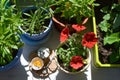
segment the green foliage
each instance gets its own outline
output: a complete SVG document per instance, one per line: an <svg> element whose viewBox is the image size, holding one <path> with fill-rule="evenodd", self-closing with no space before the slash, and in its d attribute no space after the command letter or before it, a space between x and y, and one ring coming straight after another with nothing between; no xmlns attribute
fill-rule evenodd
<svg viewBox="0 0 120 80"><path fill-rule="evenodd" d="M106 20L102 21L99 25L99 26L101 30L102 31L107 32L109 27L112 25L106 21L108 20Z"/></svg>
<svg viewBox="0 0 120 80"><path fill-rule="evenodd" d="M111 44L115 42L119 42L120 40L119 41L120 35L119 37L120 33L120 21L119 23L120 17L120 5L118 4L114 4L110 7L106 7L101 10L101 11L105 13L105 15L103 17L103 22L102 20L100 24L99 25L99 26L101 30L101 31L105 32L105 36L106 35L104 39L105 41L104 40L105 46L107 44Z"/></svg>
<svg viewBox="0 0 120 80"><path fill-rule="evenodd" d="M23 14L27 16L26 18L23 17L24 20L23 27L26 27L24 29L25 31L31 33L29 34L34 34L42 32L47 28L49 24L48 24L50 21L50 19L52 15L52 13L49 7L50 7L52 1L48 0L43 1L45 0L33 0L35 8L36 8L35 11L33 11L31 10L28 14L27 12Z"/></svg>
<svg viewBox="0 0 120 80"><path fill-rule="evenodd" d="M93 6L95 6L94 1L95 0L55 0L55 4L53 4L57 7L56 8L54 12L57 13L62 13L61 16L62 17L63 17L68 20L73 19L71 18L76 18L78 24L79 23L81 22L81 18L84 17L89 17L93 16Z"/></svg>
<svg viewBox="0 0 120 80"><path fill-rule="evenodd" d="M77 56L75 55L79 56L77 55L85 57L87 52L87 48L83 47L81 43L81 38L82 40L81 35L73 34L68 40L60 45L57 49L57 55L59 55L59 57L62 61L64 64L64 66L69 66L71 58L73 57L71 56Z"/></svg>
<svg viewBox="0 0 120 80"><path fill-rule="evenodd" d="M103 17L103 21L101 21L101 23L99 25L101 31L104 32L104 42L103 40L105 46L106 45L112 45L113 47L112 53L109 58L110 58L110 62L112 62L112 63L120 59L120 4L116 4L114 3L113 5L109 6L107 6L101 9L101 10L105 15Z"/></svg>
<svg viewBox="0 0 120 80"><path fill-rule="evenodd" d="M110 63L114 63L118 61L119 62L118 60L120 59L120 41L119 43L115 43L114 46L117 46L113 48L115 49L113 50L111 55L109 57Z"/></svg>
<svg viewBox="0 0 120 80"><path fill-rule="evenodd" d="M104 42L105 46L107 44L112 44L116 42L120 42L120 32L116 32L118 33L114 33L108 36L104 37Z"/></svg>
<svg viewBox="0 0 120 80"><path fill-rule="evenodd" d="M21 15L22 14L18 12L14 12L16 11L15 5L12 5L8 7L6 7L9 2L9 0L1 0L0 3L0 66L3 65L4 65L10 62L13 58L12 52L14 52L11 50L16 49L17 49L22 46L21 42L18 40L20 40L20 36L18 35L22 32L18 29L18 25L19 27L22 23L22 20L20 19Z"/></svg>
<svg viewBox="0 0 120 80"><path fill-rule="evenodd" d="M119 28L120 24L120 21L119 23L120 19L120 14L117 14L115 20L114 19L114 24L112 26L114 30L118 30L116 29L120 30L120 26Z"/></svg>

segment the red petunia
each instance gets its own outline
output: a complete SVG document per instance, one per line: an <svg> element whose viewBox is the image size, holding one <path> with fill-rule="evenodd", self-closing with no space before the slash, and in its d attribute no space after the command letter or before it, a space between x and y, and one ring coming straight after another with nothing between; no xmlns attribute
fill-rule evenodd
<svg viewBox="0 0 120 80"><path fill-rule="evenodd" d="M72 27L74 29L78 32L79 32L86 29L86 27L82 25L77 24L73 24Z"/></svg>
<svg viewBox="0 0 120 80"><path fill-rule="evenodd" d="M69 33L69 29L70 28L66 27L61 31L60 38L60 42L64 42L68 39Z"/></svg>
<svg viewBox="0 0 120 80"><path fill-rule="evenodd" d="M89 32L85 34L82 40L82 45L88 48L92 48L96 43L98 40L95 36L94 32Z"/></svg>
<svg viewBox="0 0 120 80"><path fill-rule="evenodd" d="M76 69L76 70L81 68L82 66L83 68L84 62L83 64L82 57L80 56L73 56L70 62L70 66L74 69Z"/></svg>

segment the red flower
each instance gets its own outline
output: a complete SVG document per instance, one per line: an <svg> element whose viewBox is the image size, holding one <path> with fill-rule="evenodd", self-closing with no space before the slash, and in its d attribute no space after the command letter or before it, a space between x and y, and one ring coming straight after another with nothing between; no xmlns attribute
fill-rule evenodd
<svg viewBox="0 0 120 80"><path fill-rule="evenodd" d="M69 28L65 27L61 32L60 37L60 42L64 42L68 39L69 33Z"/></svg>
<svg viewBox="0 0 120 80"><path fill-rule="evenodd" d="M82 25L77 24L73 24L72 27L74 29L78 32L79 32L86 29L86 27Z"/></svg>
<svg viewBox="0 0 120 80"><path fill-rule="evenodd" d="M82 67L83 67L84 63L83 64L82 57L80 56L73 56L70 62L70 66L74 69L76 69L76 70Z"/></svg>
<svg viewBox="0 0 120 80"><path fill-rule="evenodd" d="M98 40L95 36L94 32L89 32L85 34L82 40L82 45L88 47L86 48L91 48L95 45Z"/></svg>

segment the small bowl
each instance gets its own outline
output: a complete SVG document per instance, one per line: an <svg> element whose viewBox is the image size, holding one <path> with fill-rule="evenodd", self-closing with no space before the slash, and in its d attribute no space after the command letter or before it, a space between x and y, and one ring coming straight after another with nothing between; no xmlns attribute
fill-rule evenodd
<svg viewBox="0 0 120 80"><path fill-rule="evenodd" d="M42 67L44 66L44 64L43 60L39 57L35 57L31 60L30 65L30 67L35 70L39 70L43 68Z"/></svg>

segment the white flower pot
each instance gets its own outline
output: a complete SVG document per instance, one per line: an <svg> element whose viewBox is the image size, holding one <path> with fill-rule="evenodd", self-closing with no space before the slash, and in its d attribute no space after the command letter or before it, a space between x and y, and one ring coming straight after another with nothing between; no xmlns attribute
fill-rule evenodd
<svg viewBox="0 0 120 80"><path fill-rule="evenodd" d="M76 72L71 72L63 68L60 64L57 58L56 56L56 61L58 65L59 69L66 73L71 74L76 74L84 72L86 69L87 71L87 69L91 63L91 52L92 51L88 50L87 59L87 63L86 61L87 64L82 68L78 71Z"/></svg>

